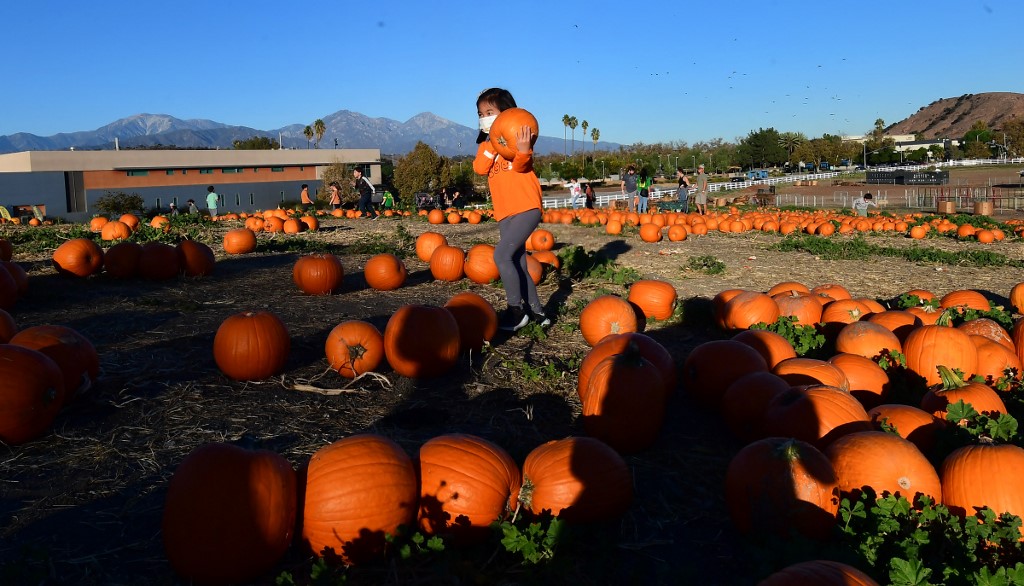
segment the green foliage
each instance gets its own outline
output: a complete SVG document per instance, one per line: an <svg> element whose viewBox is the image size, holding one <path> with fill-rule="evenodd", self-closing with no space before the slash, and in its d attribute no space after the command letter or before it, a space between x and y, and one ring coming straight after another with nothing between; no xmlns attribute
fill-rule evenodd
<svg viewBox="0 0 1024 586"><path fill-rule="evenodd" d="M861 234L851 239L805 235L787 236L770 248L781 251L800 251L809 253L826 260L866 260L873 256L894 257L913 262L976 266L981 267L1024 267L1024 261L1009 258L1002 254L985 250L969 250L947 251L931 247L923 247L915 245L907 247L887 247L868 242Z"/></svg>
<svg viewBox="0 0 1024 586"><path fill-rule="evenodd" d="M534 522L518 525L508 520L498 524L502 534L501 543L507 552L520 556L523 562L530 565L536 565L553 560L559 542L565 529L564 522L556 518L549 518Z"/></svg>
<svg viewBox="0 0 1024 586"><path fill-rule="evenodd" d="M280 149L280 145L276 139L264 136L255 136L242 140L234 140L232 144L235 150L275 150Z"/></svg>
<svg viewBox="0 0 1024 586"><path fill-rule="evenodd" d="M323 558L317 558L312 564L310 568L310 576L308 581L296 582L291 572L285 571L278 575L275 580L275 586L295 586L300 583L312 586L341 586L348 583L348 578L343 567L337 567L330 564Z"/></svg>
<svg viewBox="0 0 1024 586"><path fill-rule="evenodd" d="M450 181L446 181L446 175L450 174L450 170L444 158L439 155L426 143L418 142L412 151L396 161L394 176L394 186L403 202L411 202L414 194L418 192L432 192L439 191L442 186L450 185Z"/></svg>
<svg viewBox="0 0 1024 586"><path fill-rule="evenodd" d="M563 247L558 253L562 266L562 273L577 281L588 280L593 280L627 286L641 279L641 275L634 269L620 266L601 252L588 251L577 245Z"/></svg>
<svg viewBox="0 0 1024 586"><path fill-rule="evenodd" d="M108 191L94 202L94 206L101 214L110 217L116 217L126 213L129 213L141 215L144 209L144 199L136 193L129 194L122 192L114 192Z"/></svg>
<svg viewBox="0 0 1024 586"><path fill-rule="evenodd" d="M355 204L358 200L358 194L353 186L352 167L336 160L324 168L321 177L323 187L317 195L317 202L327 203L330 192L329 187L331 183L336 183L339 188L339 192L342 204Z"/></svg>
<svg viewBox="0 0 1024 586"><path fill-rule="evenodd" d="M999 515L987 508L980 512L981 524L972 517L961 519L951 513L944 505L935 503L929 497L921 496L916 508L904 497L885 496L879 499L869 487L858 495L842 498L839 510L840 545L860 559L858 566L868 568L882 582L896 585L937 584L959 585L976 584L1024 584L1016 581L1024 576L1024 548L1018 541L1021 518L1007 514Z"/></svg>
<svg viewBox="0 0 1024 586"><path fill-rule="evenodd" d="M726 264L715 257L711 255L703 255L689 258L685 266L686 270L703 273L709 275L717 275L723 273L726 269Z"/></svg>
<svg viewBox="0 0 1024 586"><path fill-rule="evenodd" d="M792 345L798 356L807 356L824 347L826 339L814 326L796 324L796 318L789 316L780 316L777 321L770 324L762 322L752 325L751 329L767 330L775 333L787 339Z"/></svg>
<svg viewBox="0 0 1024 586"><path fill-rule="evenodd" d="M52 252L65 241L77 238L96 239L96 235L89 231L86 226L79 224L72 224L65 226L42 226L27 230L14 230L4 235L19 252L34 253Z"/></svg>
<svg viewBox="0 0 1024 586"><path fill-rule="evenodd" d="M953 424L942 429L946 434L945 443L958 447L963 445L976 444L981 440L1005 443L1011 442L1020 444L1022 439L1019 433L1017 420L1011 415L1004 413L997 413L992 417L977 412L971 405L966 403L961 399L957 403L948 405L945 420Z"/></svg>

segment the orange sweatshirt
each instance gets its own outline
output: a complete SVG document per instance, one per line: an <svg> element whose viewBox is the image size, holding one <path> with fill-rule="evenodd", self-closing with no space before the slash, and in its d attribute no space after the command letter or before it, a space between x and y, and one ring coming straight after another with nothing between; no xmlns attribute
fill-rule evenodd
<svg viewBox="0 0 1024 586"><path fill-rule="evenodd" d="M489 141L485 141L479 145L473 164L474 171L480 175L487 175L494 212L494 218L499 221L506 217L533 209L542 209L541 187L537 176L533 169L532 151L517 153L513 161L508 161L490 150L492 148Z"/></svg>

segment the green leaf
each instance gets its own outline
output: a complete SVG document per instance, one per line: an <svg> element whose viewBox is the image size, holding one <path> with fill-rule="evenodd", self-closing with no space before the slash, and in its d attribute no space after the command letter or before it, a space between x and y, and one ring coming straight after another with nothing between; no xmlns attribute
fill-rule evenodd
<svg viewBox="0 0 1024 586"><path fill-rule="evenodd" d="M914 586L931 584L928 579L932 573L930 569L924 567L920 560L905 560L898 558L894 558L890 560L889 568L890 566L889 578L893 586Z"/></svg>

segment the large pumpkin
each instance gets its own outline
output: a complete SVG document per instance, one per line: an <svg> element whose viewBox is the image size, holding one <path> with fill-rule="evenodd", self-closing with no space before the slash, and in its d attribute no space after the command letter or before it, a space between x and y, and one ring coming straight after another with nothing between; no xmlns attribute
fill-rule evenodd
<svg viewBox="0 0 1024 586"><path fill-rule="evenodd" d="M872 429L869 416L862 405L849 393L828 385L813 385L806 387L793 387L773 398L764 413L764 431L767 435L796 438L823 448L842 435Z"/></svg>
<svg viewBox="0 0 1024 586"><path fill-rule="evenodd" d="M458 323L450 312L442 307L409 304L400 307L389 319L384 332L384 347L387 360L397 374L411 378L429 378L443 375L457 363L460 347L460 335Z"/></svg>
<svg viewBox="0 0 1024 586"><path fill-rule="evenodd" d="M566 521L573 522L605 521L618 519L628 509L633 497L633 481L631 472L625 460L611 447L597 439L585 437L571 437L548 442L530 451L523 464L523 485L518 499L528 511L538 514L546 510Z"/></svg>
<svg viewBox="0 0 1024 586"><path fill-rule="evenodd" d="M521 484L521 472L512 457L501 447L489 441L472 435L449 434L430 439L420 447L418 461L420 482L419 525L427 534L450 533L460 542L480 542L490 535L490 524L503 518L510 508L510 497L518 494Z"/></svg>
<svg viewBox="0 0 1024 586"><path fill-rule="evenodd" d="M1024 495L1017 472L1024 469L1024 448L1010 444L977 444L958 448L944 459L939 472L942 489L942 502L953 513L961 517L975 516L980 508L989 507L998 515L1006 512L1019 516L1024 515Z"/></svg>
<svg viewBox="0 0 1024 586"><path fill-rule="evenodd" d="M835 351L839 353L846 353L859 355L869 359L873 359L884 353L902 352L902 346L898 337L891 331L882 325L869 321L857 321L842 326L835 339Z"/></svg>
<svg viewBox="0 0 1024 586"><path fill-rule="evenodd" d="M836 387L844 391L849 391L849 381L844 373L839 367L822 360L800 357L784 359L772 367L772 372L784 379L793 386L822 384Z"/></svg>
<svg viewBox="0 0 1024 586"><path fill-rule="evenodd" d="M529 126L535 142L539 134L539 128L537 120L529 111L521 108L509 108L498 114L491 126L489 133L491 147L506 160L512 161L518 151L516 135L525 126Z"/></svg>
<svg viewBox="0 0 1024 586"><path fill-rule="evenodd" d="M734 381L724 392L721 405L722 416L730 431L738 438L745 441L751 441L765 437L763 429L763 416L767 407L776 396L788 390L791 386L785 381L771 372L750 372Z"/></svg>
<svg viewBox="0 0 1024 586"><path fill-rule="evenodd" d="M630 302L615 295L607 294L595 298L586 305L579 317L580 331L585 341L592 347L607 335L643 331L644 325L642 321L638 320L637 311Z"/></svg>
<svg viewBox="0 0 1024 586"><path fill-rule="evenodd" d="M440 245L434 249L429 262L429 268L432 275L436 280L443 281L452 282L460 280L463 276L463 272L465 253L461 248L448 245Z"/></svg>
<svg viewBox="0 0 1024 586"><path fill-rule="evenodd" d="M54 267L60 274L73 276L84 277L94 274L103 266L103 251L93 240L82 238L75 238L62 243L53 253L52 260Z"/></svg>
<svg viewBox="0 0 1024 586"><path fill-rule="evenodd" d="M275 314L263 311L239 313L229 317L220 325L215 335L213 349L215 362L224 374L235 380L261 380L279 373L284 367L290 351L290 337L284 324Z"/></svg>
<svg viewBox="0 0 1024 586"><path fill-rule="evenodd" d="M474 245L467 250L464 266L465 276L475 283L482 284L487 284L500 278L499 272L493 258L494 250L494 245L480 243Z"/></svg>
<svg viewBox="0 0 1024 586"><path fill-rule="evenodd" d="M393 290L402 286L407 276L407 270L402 260L393 254L387 253L380 253L368 259L364 267L364 278L370 287L377 290Z"/></svg>
<svg viewBox="0 0 1024 586"><path fill-rule="evenodd" d="M607 357L598 364L590 375L582 406L581 418L588 435L601 440L622 453L634 453L650 447L656 439L664 420L669 392L658 369L643 357L638 347L634 344L626 348L624 352Z"/></svg>
<svg viewBox="0 0 1024 586"><path fill-rule="evenodd" d="M880 367L877 362L856 354L839 353L829 359L828 363L840 369L849 383L849 392L861 402L866 407L871 407L882 403L889 393L891 385L889 377L885 370Z"/></svg>
<svg viewBox="0 0 1024 586"><path fill-rule="evenodd" d="M216 260L213 250L207 245L201 242L186 239L179 242L176 246L179 258L179 266L184 275L191 277L204 276L211 274L215 268Z"/></svg>
<svg viewBox="0 0 1024 586"><path fill-rule="evenodd" d="M930 413L913 406L901 404L881 404L869 410L868 414L875 429L885 431L893 431L901 437L910 441L925 455L930 456L937 440L936 433L943 427L943 423Z"/></svg>
<svg viewBox="0 0 1024 586"><path fill-rule="evenodd" d="M303 256L297 259L293 267L293 280L300 290L309 295L328 295L340 289L344 278L344 271L340 260L334 254L314 254Z"/></svg>
<svg viewBox="0 0 1024 586"><path fill-rule="evenodd" d="M104 272L114 278L129 278L137 276L142 254L142 245L132 241L124 241L110 247L103 256Z"/></svg>
<svg viewBox="0 0 1024 586"><path fill-rule="evenodd" d="M162 533L165 551L173 569L184 578L199 583L240 583L255 580L273 568L291 545L296 524L297 494L296 475L290 463L280 455L266 450L247 450L230 444L212 443L196 447L178 466L169 482L163 513Z"/></svg>
<svg viewBox="0 0 1024 586"><path fill-rule="evenodd" d="M177 276L180 270L178 252L175 247L161 242L151 241L142 245L139 261L138 272L142 278L150 280L168 280Z"/></svg>
<svg viewBox="0 0 1024 586"><path fill-rule="evenodd" d="M760 586L879 586L877 582L860 570L844 563L827 560L812 560L791 565L769 576L757 585Z"/></svg>
<svg viewBox="0 0 1024 586"><path fill-rule="evenodd" d="M16 445L35 439L47 430L64 402L65 389L62 374L57 364L43 353L21 346L9 344L0 344L0 380L5 387L0 395L0 440L11 445Z"/></svg>
<svg viewBox="0 0 1024 586"><path fill-rule="evenodd" d="M932 498L932 502L942 502L941 485L936 469L913 443L896 435L880 431L863 431L842 436L828 446L824 452L829 458L835 471L840 491L846 493L856 492L866 486L872 488L879 498L885 493L905 497L913 503L919 493Z"/></svg>
<svg viewBox="0 0 1024 586"><path fill-rule="evenodd" d="M368 322L360 320L346 320L335 326L329 334L325 343L325 354L330 367L344 377L353 378L366 372L374 371L384 358L383 337L377 328Z"/></svg>
<svg viewBox="0 0 1024 586"><path fill-rule="evenodd" d="M15 321L11 315L6 310L0 309L0 344L5 344L17 333L18 329Z"/></svg>
<svg viewBox="0 0 1024 586"><path fill-rule="evenodd" d="M751 326L758 323L772 324L778 319L780 312L778 304L770 297L762 293L753 291L742 291L720 305L720 312L717 317L720 324L727 330L738 330L747 329Z"/></svg>
<svg viewBox="0 0 1024 586"><path fill-rule="evenodd" d="M769 437L747 445L734 456L727 467L725 485L725 499L733 523L739 532L744 534L773 535L787 537L792 531L813 538L824 538L831 534L839 504L839 491L833 466L825 455L809 443L793 438Z"/></svg>
<svg viewBox="0 0 1024 586"><path fill-rule="evenodd" d="M256 250L257 244L257 239L254 232L246 228L238 228L228 231L223 238L223 248L226 254L243 254L250 253Z"/></svg>
<svg viewBox="0 0 1024 586"><path fill-rule="evenodd" d="M997 413L1008 413L1007 408L997 392L987 385L982 383L965 381L947 367L939 365L938 370L942 384L934 386L921 398L921 409L932 414L941 420L945 420L948 407L961 401L972 406L977 412L989 414L995 417Z"/></svg>
<svg viewBox="0 0 1024 586"><path fill-rule="evenodd" d="M699 345L690 352L685 361L682 369L681 380L686 393L700 404L706 407L718 408L721 404L723 395L728 387L739 378L752 372L768 372L768 366L763 356L749 345L733 340L713 340Z"/></svg>
<svg viewBox="0 0 1024 586"><path fill-rule="evenodd" d="M444 306L453 316L458 324L460 336L460 352L472 351L477 353L484 345L492 339L497 332L498 322L497 314L492 304L481 296L470 291L455 294Z"/></svg>
<svg viewBox="0 0 1024 586"><path fill-rule="evenodd" d="M615 334L607 336L591 349L584 358L578 370L577 390L581 403L585 401L590 377L594 370L605 358L622 353L633 344L637 348L642 356L658 369L667 393L671 394L675 389L677 381L677 374L673 357L664 346L652 338L644 334L635 332L620 334Z"/></svg>
<svg viewBox="0 0 1024 586"><path fill-rule="evenodd" d="M636 281L629 288L628 300L640 308L646 317L661 320L669 319L675 310L677 298L677 292L673 285L665 281L652 279Z"/></svg>
<svg viewBox="0 0 1024 586"><path fill-rule="evenodd" d="M132 230L128 225L118 220L111 220L103 225L100 232L102 240L106 241L121 240L129 238L131 236Z"/></svg>
<svg viewBox="0 0 1024 586"><path fill-rule="evenodd" d="M348 563L359 564L381 558L387 546L388 536L398 535L402 526L411 526L417 510L419 489L413 462L400 446L390 439L375 434L352 435L320 449L311 456L308 466L303 514L302 537L315 555L329 558L336 556Z"/></svg>
<svg viewBox="0 0 1024 586"><path fill-rule="evenodd" d="M60 325L40 325L24 329L13 336L9 343L39 351L53 360L61 371L64 383L64 403L70 401L77 392L89 389L95 382L99 373L99 359L97 351L91 342L77 331L69 327Z"/></svg>
<svg viewBox="0 0 1024 586"><path fill-rule="evenodd" d="M937 369L939 365L954 369L958 369L967 374L973 374L977 366L977 351L967 334L955 328L937 325L924 325L911 332L907 337L903 345L907 369L915 373L923 379L928 386L942 382Z"/></svg>
<svg viewBox="0 0 1024 586"><path fill-rule="evenodd" d="M768 330L753 329L742 331L733 336L732 340L751 346L763 356L769 368L773 368L780 362L787 359L797 357L796 352L789 340L779 334Z"/></svg>
<svg viewBox="0 0 1024 586"><path fill-rule="evenodd" d="M445 236L439 233L429 231L423 233L417 237L415 246L417 257L425 263L429 263L434 250L439 246L448 244Z"/></svg>

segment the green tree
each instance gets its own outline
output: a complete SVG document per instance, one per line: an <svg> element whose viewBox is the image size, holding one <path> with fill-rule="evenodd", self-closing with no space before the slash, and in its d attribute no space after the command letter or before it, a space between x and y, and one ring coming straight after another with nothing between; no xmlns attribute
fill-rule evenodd
<svg viewBox="0 0 1024 586"><path fill-rule="evenodd" d="M980 135L976 135L975 139L962 143L965 158L974 159L983 159L992 157L991 147Z"/></svg>
<svg viewBox="0 0 1024 586"><path fill-rule="evenodd" d="M128 194L124 192L117 192L107 191L95 201L94 206L100 213L109 217L116 217L127 213L138 214L142 214L144 210L144 201L143 197L136 193Z"/></svg>
<svg viewBox="0 0 1024 586"><path fill-rule="evenodd" d="M600 137L600 130L596 127L591 130L591 138L593 142L594 146L594 151L596 152L597 145Z"/></svg>
<svg viewBox="0 0 1024 586"><path fill-rule="evenodd" d="M580 124L582 130L581 141L584 153L585 155L585 145L584 141L587 135L587 130L589 126L589 122L587 120L583 120Z"/></svg>
<svg viewBox="0 0 1024 586"><path fill-rule="evenodd" d="M761 128L756 131L751 131L748 136L742 139L737 147L736 153L740 161L745 163L751 160L753 165L768 166L779 165L786 160L788 154L785 148L779 145L780 133L773 128L765 129Z"/></svg>
<svg viewBox="0 0 1024 586"><path fill-rule="evenodd" d="M570 152L571 155L574 155L575 128L576 129L578 125L577 119L574 115L569 118L569 127L572 131L572 140Z"/></svg>
<svg viewBox="0 0 1024 586"><path fill-rule="evenodd" d="M564 156L568 156L567 143L567 132L570 121L570 117L568 114L564 114L562 120L564 126L563 133L563 152Z"/></svg>
<svg viewBox="0 0 1024 586"><path fill-rule="evenodd" d="M303 134L307 139L307 150L310 146L310 142L314 136L314 132L311 126L308 125L303 128Z"/></svg>
<svg viewBox="0 0 1024 586"><path fill-rule="evenodd" d="M1014 118L1002 124L1001 130L1005 135L1005 144L1009 156L1015 157L1024 154L1024 119L1020 118Z"/></svg>
<svg viewBox="0 0 1024 586"><path fill-rule="evenodd" d="M326 131L325 124L323 120L318 118L313 124L313 130L316 136L316 140L314 144L315 148L318 148L319 143L324 135Z"/></svg>
<svg viewBox="0 0 1024 586"><path fill-rule="evenodd" d="M234 140L232 144L235 150L275 150L280 148L280 145L276 139L263 136L255 136L242 140Z"/></svg>
<svg viewBox="0 0 1024 586"><path fill-rule="evenodd" d="M399 158L395 163L394 176L394 186L403 202L408 203L412 201L412 197L417 191L433 192L438 190L447 183L443 180L447 177L451 182L451 172L443 157L440 156L428 145L420 140L409 154Z"/></svg>
<svg viewBox="0 0 1024 586"><path fill-rule="evenodd" d="M796 132L784 132L779 134L779 145L785 149L790 157L790 161L792 162L792 157L796 148L807 140L806 136L802 133Z"/></svg>
<svg viewBox="0 0 1024 586"><path fill-rule="evenodd" d="M338 183L342 204L355 204L358 200L358 194L354 188L352 174L352 167L337 160L324 168L321 177L323 187L318 195L316 199L325 201L329 193L328 186L332 183Z"/></svg>

